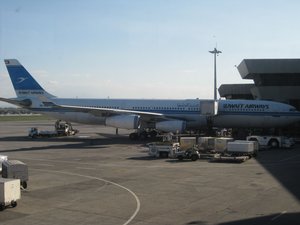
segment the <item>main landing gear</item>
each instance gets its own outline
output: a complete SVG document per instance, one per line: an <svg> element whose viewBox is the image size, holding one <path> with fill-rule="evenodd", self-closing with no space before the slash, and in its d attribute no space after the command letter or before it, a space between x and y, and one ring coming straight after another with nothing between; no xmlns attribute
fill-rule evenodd
<svg viewBox="0 0 300 225"><path fill-rule="evenodd" d="M145 140L149 138L155 138L157 136L158 132L155 130L146 131L148 130L142 130L144 131L140 131L132 133L129 135L129 139L132 140Z"/></svg>

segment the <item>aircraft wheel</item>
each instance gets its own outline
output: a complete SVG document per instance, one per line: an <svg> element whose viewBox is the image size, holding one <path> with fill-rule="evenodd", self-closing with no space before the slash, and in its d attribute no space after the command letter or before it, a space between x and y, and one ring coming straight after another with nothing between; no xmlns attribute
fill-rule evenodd
<svg viewBox="0 0 300 225"><path fill-rule="evenodd" d="M3 211L5 209L5 205L6 204L2 203L0 205L0 211Z"/></svg>
<svg viewBox="0 0 300 225"><path fill-rule="evenodd" d="M11 205L13 208L17 206L17 202L15 201L11 201Z"/></svg>

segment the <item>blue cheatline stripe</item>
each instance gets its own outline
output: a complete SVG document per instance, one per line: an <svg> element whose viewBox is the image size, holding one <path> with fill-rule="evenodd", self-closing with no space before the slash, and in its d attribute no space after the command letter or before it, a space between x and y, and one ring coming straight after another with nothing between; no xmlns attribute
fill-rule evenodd
<svg viewBox="0 0 300 225"><path fill-rule="evenodd" d="M261 116L300 116L300 112L282 112L232 112L220 111L219 110L218 115L242 115Z"/></svg>
<svg viewBox="0 0 300 225"><path fill-rule="evenodd" d="M124 109L120 109L123 110L129 110L134 111L155 113L170 114L200 114L200 112L198 111L187 111L179 110L181 111L171 110L142 110ZM42 111L49 112L78 112L78 110L65 108L29 108L30 110L35 111L44 112ZM95 110L97 110L96 108ZM101 111L100 109L99 111ZM104 110L103 112L105 112Z"/></svg>
<svg viewBox="0 0 300 225"><path fill-rule="evenodd" d="M228 115L235 116L272 116L276 117L285 116L291 116L300 117L300 112L298 113L292 112L294 113L286 112L229 112L219 111L217 115L223 115L230 116ZM173 110L139 110L137 111L143 112L147 112L160 113L166 115L179 114L200 115L202 114L198 111L191 111L177 110L179 111ZM78 112L78 110L74 110L65 108L31 108L30 110L38 112ZM126 110L130 110L134 111L135 110L129 109L124 109Z"/></svg>

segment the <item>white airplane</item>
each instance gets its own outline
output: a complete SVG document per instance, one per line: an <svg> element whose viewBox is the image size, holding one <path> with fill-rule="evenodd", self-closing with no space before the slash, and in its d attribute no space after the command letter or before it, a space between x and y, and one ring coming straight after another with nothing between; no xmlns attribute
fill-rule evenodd
<svg viewBox="0 0 300 225"><path fill-rule="evenodd" d="M181 133L187 130L198 130L210 126L223 128L244 127L248 128L255 127L263 128L274 127L282 127L300 120L300 113L292 106L278 102L254 100L220 100L216 102L212 100L189 99L183 100L171 100L119 99L97 99L59 98L52 95L45 91L23 66L15 59L5 59L5 63L17 96L17 98L0 98L1 101L7 102L57 119L66 121L97 125L104 125L117 128L134 129L138 131L129 135L133 139L140 137L145 137L149 134L155 136L158 131L166 132Z"/></svg>

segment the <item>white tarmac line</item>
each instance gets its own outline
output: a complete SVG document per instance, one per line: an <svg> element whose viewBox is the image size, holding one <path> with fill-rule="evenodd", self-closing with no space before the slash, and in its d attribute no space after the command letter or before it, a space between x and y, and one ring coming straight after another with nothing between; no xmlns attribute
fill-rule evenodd
<svg viewBox="0 0 300 225"><path fill-rule="evenodd" d="M82 167L76 167L76 169L85 170L96 170L96 168Z"/></svg>
<svg viewBox="0 0 300 225"><path fill-rule="evenodd" d="M277 219L281 216L287 212L288 211L282 211L281 213L271 219L271 221L273 221Z"/></svg>
<svg viewBox="0 0 300 225"><path fill-rule="evenodd" d="M54 167L54 165L48 164L37 164L37 166L51 167Z"/></svg>
<svg viewBox="0 0 300 225"><path fill-rule="evenodd" d="M135 218L138 213L140 209L140 201L136 194L128 188L125 187L117 183L111 181L96 177L90 176L74 173L59 171L52 170L36 169L30 169L32 170L48 172L53 173L65 174L66 175L77 176L89 179L102 181L116 186L127 191L128 192L133 196L136 202L136 209L132 215L123 225L127 225Z"/></svg>

